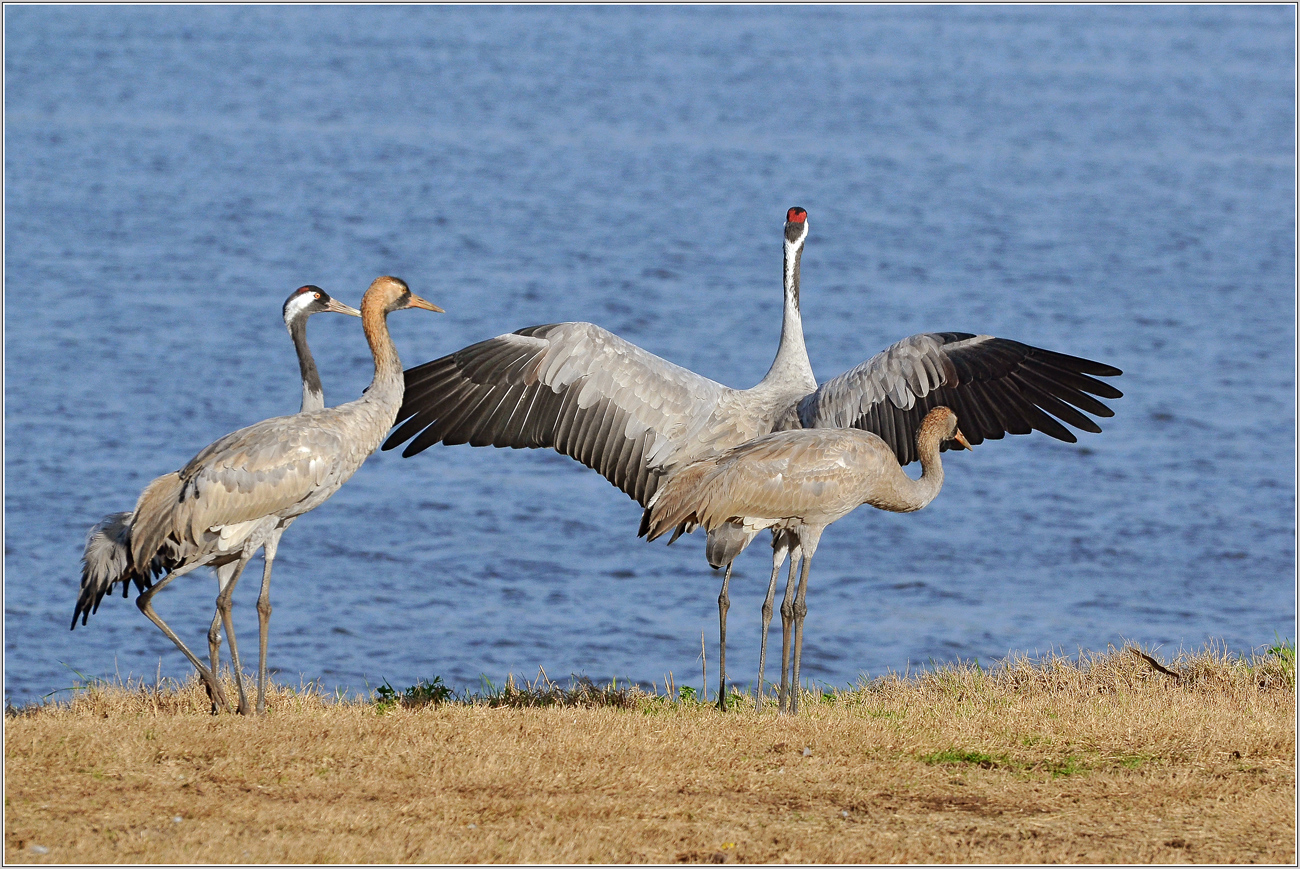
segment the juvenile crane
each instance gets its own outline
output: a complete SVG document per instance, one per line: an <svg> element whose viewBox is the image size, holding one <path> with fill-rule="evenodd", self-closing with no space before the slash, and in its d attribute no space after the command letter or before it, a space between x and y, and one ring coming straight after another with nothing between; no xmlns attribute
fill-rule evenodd
<svg viewBox="0 0 1300 869"><path fill-rule="evenodd" d="M319 286L306 285L291 292L282 308L282 317L294 345L299 364L302 386L301 412L319 410L325 406L321 380L306 338L306 322L314 313L333 312L359 317L361 312L334 299ZM130 558L130 531L133 512L112 513L91 528L83 556L82 586L90 585L98 587L113 576L122 573ZM212 673L217 673L220 641L221 616L219 608L215 613L209 632L209 649ZM220 593L230 582L237 561L230 561L216 568ZM103 594L93 601L88 612L78 606L82 623L97 610ZM135 577L137 588L143 590L152 584L151 574L147 573L142 577ZM122 582L123 597L127 595L130 582ZM75 629L78 620L75 615L71 626ZM215 711L218 698L212 697Z"/></svg>
<svg viewBox="0 0 1300 869"><path fill-rule="evenodd" d="M406 371L407 390L395 431L383 445L385 450L410 441L401 455L412 456L435 443L521 448L552 448L595 470L645 508L661 481L683 466L776 430L803 428L857 428L878 434L904 465L916 460L915 435L926 412L943 404L962 416L970 444L1036 430L1068 443L1078 440L1062 422L1093 433L1101 429L1087 414L1110 418L1114 412L1094 397L1118 399L1123 393L1095 377L1121 374L1112 366L995 337L957 332L921 333L899 341L862 364L818 386L804 344L800 300L800 262L808 231L806 210L790 208L784 228L784 314L777 355L764 378L752 389L732 389L667 361L591 323L575 322L535 326L480 342ZM773 537L772 588L793 538L778 532ZM728 571L718 600L724 677ZM730 536L736 532L723 525L713 535ZM772 592L764 609L770 619Z"/></svg>
<svg viewBox="0 0 1300 869"><path fill-rule="evenodd" d="M726 556L728 564L763 528L794 537L803 558L798 590L790 606L782 606L783 633L782 676L779 697L780 711L796 714L809 566L825 528L863 504L895 512L912 512L924 508L940 493L944 471L939 456L941 444L952 440L967 450L971 446L957 426L957 414L942 405L928 412L919 428L915 445L923 472L918 480L906 476L892 447L874 433L851 428L797 429L769 434L715 456L697 461L669 477L650 500L645 523L650 541L686 523L713 532L727 524L740 530ZM789 658L793 622L793 659Z"/></svg>
<svg viewBox="0 0 1300 869"><path fill-rule="evenodd" d="M201 566L221 567L234 563L229 582L222 588L216 603L230 646L241 715L250 713L230 613L231 595L246 563L262 547L265 565L259 602L259 659L257 713L264 712L270 576L280 536L291 521L329 499L379 445L394 419L404 393L401 363L385 322L389 313L406 308L443 310L413 294L401 279L385 276L375 279L363 297L360 314L375 364L374 378L362 397L343 405L269 419L227 435L205 448L178 472L157 478L144 490L130 516L127 560L106 571L90 550L97 541L92 529L74 619L83 618L119 582L137 586L137 607L166 634L198 670L212 696L223 706L227 703L213 671L206 668L152 608L151 599L171 581ZM151 578L163 574L155 585Z"/></svg>

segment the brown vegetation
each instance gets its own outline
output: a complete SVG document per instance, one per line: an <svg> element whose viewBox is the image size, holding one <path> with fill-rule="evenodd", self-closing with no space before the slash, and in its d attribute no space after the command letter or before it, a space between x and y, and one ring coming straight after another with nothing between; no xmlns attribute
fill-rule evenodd
<svg viewBox="0 0 1300 869"><path fill-rule="evenodd" d="M1168 663L1169 676L1132 653L1012 661L991 671L962 665L906 678L891 676L833 695L805 694L802 717L790 720L740 701L732 712L623 689L537 685L472 701L426 686L376 701L333 701L311 690L275 689L267 718L211 717L198 680L179 687L91 686L70 702L19 711L6 718L5 858L7 862L451 862L474 861L836 862L951 861L1010 862L1292 862L1295 855L1295 652L1286 649L1242 660L1210 651Z"/></svg>

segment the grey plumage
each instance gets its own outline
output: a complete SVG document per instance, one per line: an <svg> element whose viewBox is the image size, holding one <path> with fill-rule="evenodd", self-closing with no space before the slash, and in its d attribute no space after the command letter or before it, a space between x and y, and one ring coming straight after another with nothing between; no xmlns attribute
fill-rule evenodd
<svg viewBox="0 0 1300 869"><path fill-rule="evenodd" d="M402 455L411 456L435 443L524 448L550 447L593 468L645 507L662 481L686 465L776 430L851 426L878 434L904 465L916 460L915 437L927 412L943 404L960 415L971 443L1037 430L1068 443L1077 439L1063 423L1093 432L1101 430L1086 414L1109 418L1113 412L1094 397L1118 399L1122 392L1094 378L1120 375L1115 367L990 336L956 332L919 334L902 340L851 370L818 386L805 349L800 309L800 260L808 229L804 209L791 208L785 224L783 278L785 291L782 332L776 358L762 381L750 390L734 390L663 360L591 323L564 323L530 327L478 343L406 371L407 391L395 430L382 447L387 450L410 440ZM773 587L784 557L798 542L778 531L773 534ZM732 553L737 537L705 544L712 564ZM719 599L721 646L725 657L726 573ZM712 535L731 534L720 525ZM674 534L690 530L686 522Z"/></svg>
<svg viewBox="0 0 1300 869"><path fill-rule="evenodd" d="M706 559L712 568L718 569L728 566L753 539L738 525L724 523L716 527L706 535ZM648 526L648 512L643 519Z"/></svg>
<svg viewBox="0 0 1300 869"><path fill-rule="evenodd" d="M306 339L306 329L309 318L316 313L333 312L360 317L359 311L334 299L319 286L305 285L292 292L282 307L282 317L293 342L299 365L302 384L302 396L300 413L322 409L326 406L318 370ZM208 634L210 667L215 675L218 671L220 642L221 614L219 607L214 615ZM220 595L234 578L238 562L233 561L216 568ZM282 522L281 533L289 527L293 519ZM265 606L269 620L269 599Z"/></svg>
<svg viewBox="0 0 1300 869"><path fill-rule="evenodd" d="M411 293L404 282L387 276L376 279L365 294L361 308L363 327L375 361L375 376L363 397L343 405L265 420L230 434L208 446L178 472L162 476L147 486L131 516L129 560L119 582L147 572L167 574L137 597L137 606L178 646L204 678L215 701L224 706L226 701L214 676L151 608L151 598L172 580L200 566L233 567L216 603L230 644L241 713L249 712L230 614L230 598L243 567L260 547L264 550L265 563L262 592L258 602L260 643L257 712L263 711L270 574L280 536L291 521L327 500L360 466L377 447L391 425L403 395L401 364L384 321L390 312L409 307L442 310ZM103 593L83 585L76 612L84 615L84 602ZM90 575L103 573L98 567Z"/></svg>
<svg viewBox="0 0 1300 869"><path fill-rule="evenodd" d="M970 444L957 427L957 416L949 408L931 409L921 424L914 447L922 464L922 476L914 481L904 473L892 448L876 434L851 428L783 431L769 434L715 456L696 461L669 478L651 500L647 512L647 536L651 541L686 522L702 526L712 536L721 530L736 549L730 560L762 530L770 528L797 539L802 566L797 594L794 589L794 563L782 613L784 630L780 703L782 710L797 714L799 677L806 590L810 564L824 528L863 504L895 512L911 512L924 508L938 495L944 479L939 445L951 441L969 450ZM790 655L791 626L794 630L793 659Z"/></svg>
<svg viewBox="0 0 1300 869"><path fill-rule="evenodd" d="M484 341L406 371L406 394L396 430L383 445L387 450L411 439L402 454L409 457L436 443L525 448L551 447L594 469L644 507L662 477L681 465L771 431L779 414L816 387L804 345L798 303L798 262L806 235L801 208L799 219L787 221L785 236L786 281L784 319L780 346L770 370L758 385L744 390L727 387L656 356L591 323L565 323L534 326Z"/></svg>
<svg viewBox="0 0 1300 869"><path fill-rule="evenodd" d="M118 512L109 515L93 526L88 533L83 555L82 598L78 602L72 623L74 629L79 615L84 625L86 616L95 612L105 594L111 593L114 585L121 582L123 597L128 597L130 585L134 582L138 594L152 584L152 571L137 573L130 570L130 542L131 512Z"/></svg>
<svg viewBox="0 0 1300 869"><path fill-rule="evenodd" d="M110 514L90 529L83 554L81 588L72 623L74 629L79 617L83 626L88 616L96 611L105 594L110 594L114 585L121 582L123 597L128 597L130 586L134 584L138 593L152 586L152 578L167 572L165 554L157 554L147 570L137 571L131 568L130 540L134 511ZM302 379L302 412L324 407L324 398L318 371L306 340L306 322L315 313L334 312L360 317L359 311L333 299L322 289L311 284L299 288L288 296L282 308L282 318L294 344ZM219 612L214 618L210 634L210 645L219 644ZM219 568L219 586L223 588L229 578ZM212 649L212 668L216 669L216 650ZM158 483L172 474L153 482Z"/></svg>

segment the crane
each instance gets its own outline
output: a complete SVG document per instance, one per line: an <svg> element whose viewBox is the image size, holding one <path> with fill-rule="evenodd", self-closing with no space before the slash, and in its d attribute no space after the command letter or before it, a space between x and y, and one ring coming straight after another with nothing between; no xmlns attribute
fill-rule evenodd
<svg viewBox="0 0 1300 869"><path fill-rule="evenodd" d="M361 312L334 299L319 286L305 285L296 290L286 299L282 311L283 318L294 345L299 365L302 382L302 399L300 412L307 412L323 409L325 405L320 376L306 339L307 320L316 313L337 312L360 318Z"/></svg>
<svg viewBox="0 0 1300 869"><path fill-rule="evenodd" d="M787 600L782 608L783 630L782 679L778 701L781 711L796 714L809 565L825 528L863 504L894 512L914 512L927 506L939 493L944 479L939 446L951 441L968 450L972 447L957 426L957 414L941 405L925 414L914 441L923 471L919 479L907 477L893 449L875 433L853 428L792 429L764 435L716 456L701 459L669 477L650 500L645 523L649 541L685 524L703 527L708 533L727 525L741 529L736 549L728 552L727 564L762 530L771 528L795 539L803 560L796 596L793 581L787 588ZM793 624L793 659L789 656Z"/></svg>
<svg viewBox="0 0 1300 869"><path fill-rule="evenodd" d="M439 307L411 293L404 280L383 275L371 283L362 300L360 312L375 368L374 379L361 397L347 404L268 419L227 435L204 448L180 471L157 478L145 488L129 518L129 549L124 560L100 561L95 528L91 533L83 563L82 585L72 620L85 619L117 582L136 585L138 607L182 652L198 670L215 702L227 705L214 671L204 666L152 607L152 598L173 580L203 565L221 569L231 563L230 578L218 594L217 607L229 643L241 714L250 713L230 612L233 591L243 569L259 548L264 552L263 584L259 601L259 657L257 713L264 713L270 577L280 536L292 520L320 505L342 486L378 446L392 424L403 395L402 366L385 321L389 313L409 307L441 312Z"/></svg>
<svg viewBox="0 0 1300 869"><path fill-rule="evenodd" d="M325 312L341 313L357 317L361 316L359 311L334 299L318 285L304 285L289 295L282 308L283 319L294 345L299 365L302 382L302 398L300 413L323 409L325 404L320 376L306 339L307 320L314 314ZM215 613L208 635L211 669L215 676L218 670L219 658L221 617L219 608ZM231 562L216 569L220 593L230 582L237 562ZM283 529L287 529L293 519L283 522ZM112 514L116 516L126 516L130 514ZM125 596L126 590L125 583L122 590Z"/></svg>
<svg viewBox="0 0 1300 869"><path fill-rule="evenodd" d="M282 308L282 316L296 351L302 382L302 399L300 412L322 409L325 405L319 374L306 339L306 322L314 313L333 312L359 317L361 312L334 299L319 286L305 285L293 291L286 299ZM96 585L115 571L120 574L130 559L130 544L131 512L117 512L107 516L91 529L84 552L82 585ZM214 614L208 637L212 673L218 672L221 618L219 608ZM230 583L237 561L231 561L216 567L219 593ZM79 608L82 622L97 610L103 595L94 600L88 613ZM146 587L152 584L151 575L147 573L136 582ZM122 582L123 597L128 594L129 582ZM217 698L212 696L213 709L216 710ZM78 619L74 616L72 627L76 626Z"/></svg>
<svg viewBox="0 0 1300 869"><path fill-rule="evenodd" d="M1087 414L1109 418L1114 412L1095 397L1120 399L1121 391L1095 378L1121 375L1116 367L991 336L960 332L922 333L901 340L852 369L818 386L809 361L801 328L800 263L809 228L805 208L789 208L783 232L783 320L776 356L764 378L751 389L732 389L661 358L591 323L573 322L533 326L482 341L406 371L406 393L395 430L382 447L388 450L410 440L401 455L412 456L435 444L554 449L595 470L645 508L661 481L683 466L777 430L801 428L858 428L880 435L904 465L917 460L914 437L926 412L942 404L961 415L970 444L1036 430L1068 443L1078 439L1062 422L1094 434L1101 429ZM771 588L794 539L783 533L775 533ZM718 600L724 681L728 569ZM714 530L715 544L733 532L725 524Z"/></svg>

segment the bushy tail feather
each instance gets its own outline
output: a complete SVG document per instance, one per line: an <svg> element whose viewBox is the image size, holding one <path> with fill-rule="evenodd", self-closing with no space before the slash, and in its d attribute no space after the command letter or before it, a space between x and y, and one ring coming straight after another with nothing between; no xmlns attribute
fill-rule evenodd
<svg viewBox="0 0 1300 869"><path fill-rule="evenodd" d="M661 482L643 514L640 533L652 541L672 529L676 530L670 543L684 532L688 533L700 524L696 511L709 472L715 466L711 461L705 460L689 465Z"/></svg>
<svg viewBox="0 0 1300 869"><path fill-rule="evenodd" d="M679 506L678 509L672 510L666 506L661 510L654 507L649 509L648 521L645 522L647 539L652 541L671 530L677 530L671 539L670 543L680 535L685 526L695 527L698 523L691 508Z"/></svg>
<svg viewBox="0 0 1300 869"><path fill-rule="evenodd" d="M648 534L651 516L651 507L644 508L637 534L638 537L644 537ZM653 504L653 499L651 503Z"/></svg>
<svg viewBox="0 0 1300 869"><path fill-rule="evenodd" d="M90 529L83 554L81 586L71 626L74 630L79 619L84 626L89 615L95 613L105 596L112 593L116 584L121 583L123 598L129 597L130 587L133 583L138 594L152 587L154 579L180 566L179 549L174 538L167 537L143 568L135 564L132 552L133 535L136 529L136 513L121 512L108 515Z"/></svg>
<svg viewBox="0 0 1300 869"><path fill-rule="evenodd" d="M115 585L121 581L124 598L128 595L128 584L134 580L138 590L151 587L151 579L147 573L143 577L132 568L130 549L133 512L121 512L108 515L90 529L83 554L81 586L71 626L74 630L79 617L83 626L88 616L96 611L104 596L112 592Z"/></svg>

